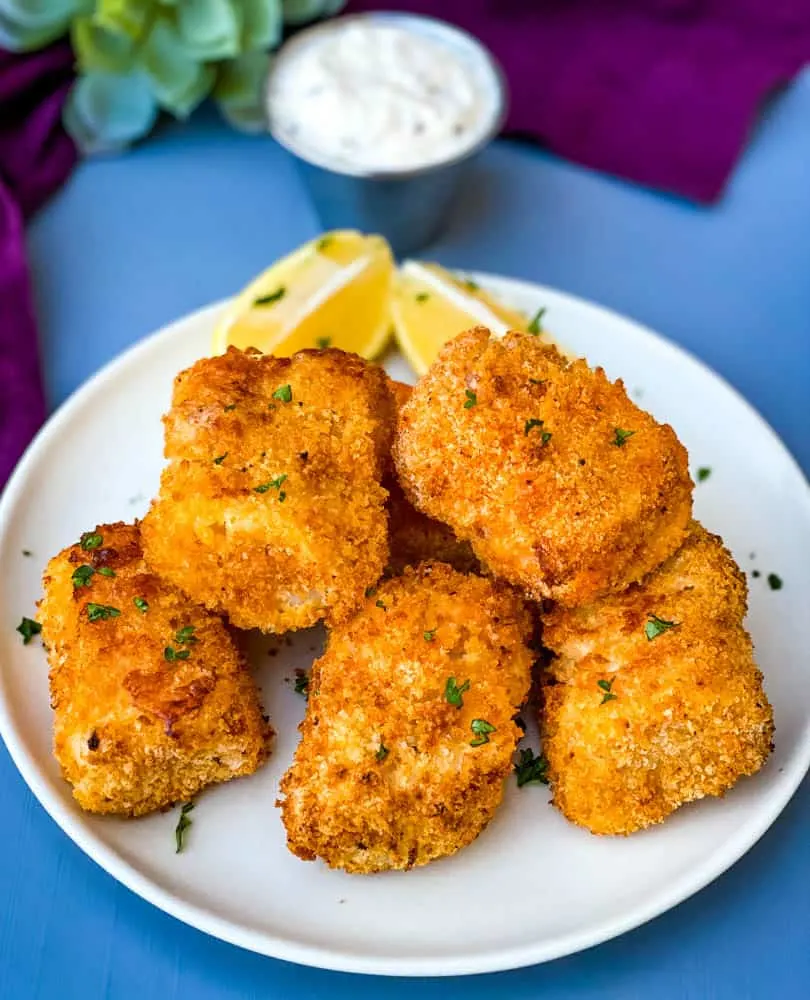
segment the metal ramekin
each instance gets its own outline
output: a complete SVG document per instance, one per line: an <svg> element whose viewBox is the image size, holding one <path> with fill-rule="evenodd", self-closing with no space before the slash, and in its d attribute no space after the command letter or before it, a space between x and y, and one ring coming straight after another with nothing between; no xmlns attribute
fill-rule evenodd
<svg viewBox="0 0 810 1000"><path fill-rule="evenodd" d="M383 235L399 257L414 253L434 240L442 229L459 188L459 181L466 167L500 130L506 115L507 91L503 73L491 53L473 36L445 22L432 18L396 12L374 12L343 17L341 21L365 19L406 26L462 50L488 70L495 90L494 111L490 125L474 144L453 158L413 169L376 171L348 170L318 159L273 132L271 115L270 130L276 140L295 156L303 180L310 194L324 229L352 228ZM284 57L285 50L304 42L314 33L329 31L335 21L325 21L296 35L281 51L276 64ZM272 74L272 68L266 85L268 95Z"/></svg>

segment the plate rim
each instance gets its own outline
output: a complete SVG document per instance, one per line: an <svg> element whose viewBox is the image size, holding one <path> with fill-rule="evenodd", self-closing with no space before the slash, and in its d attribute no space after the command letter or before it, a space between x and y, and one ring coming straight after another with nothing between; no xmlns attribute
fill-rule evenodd
<svg viewBox="0 0 810 1000"><path fill-rule="evenodd" d="M87 857L129 890L176 919L228 943L270 957L326 970L388 976L459 976L511 970L561 958L601 944L646 923L689 898L725 872L755 845L783 811L810 767L810 725L806 728L792 760L786 765L779 788L768 809L761 810L728 841L650 902L583 931L572 931L551 942L527 944L447 958L357 954L330 947L312 946L238 925L178 896L140 872L86 826L83 815L53 793L33 759L24 750L6 694L6 677L0 671L0 735L18 771L46 813ZM177 327L209 321L231 300L226 298L185 314L159 328L114 357L79 386L49 417L21 457L0 498L0 534L4 532L28 478L28 471L86 398L160 341L177 336ZM724 388L762 426L803 489L803 503L810 520L810 482L794 456L770 424L736 388L693 353L632 318L583 297L539 283L475 270L464 270L484 287L491 286L529 298L550 295L569 304L630 328L655 342L658 348L685 357Z"/></svg>

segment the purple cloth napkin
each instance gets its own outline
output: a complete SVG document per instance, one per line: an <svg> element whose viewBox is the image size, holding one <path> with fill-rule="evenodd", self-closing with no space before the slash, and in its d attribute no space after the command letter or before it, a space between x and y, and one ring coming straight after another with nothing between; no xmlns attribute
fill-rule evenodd
<svg viewBox="0 0 810 1000"><path fill-rule="evenodd" d="M486 43L503 65L512 92L507 131L529 134L566 158L652 186L707 202L717 198L744 146L764 99L776 88L787 83L810 58L810 0L513 0L351 0L349 10L400 9L439 17L463 27Z"/></svg>
<svg viewBox="0 0 810 1000"><path fill-rule="evenodd" d="M61 126L61 109L72 78L73 55L67 43L60 43L34 54L20 55L0 51L0 487L4 485L19 457L45 417L45 404L39 365L37 335L25 252L24 222L65 179L76 161L75 148Z"/></svg>

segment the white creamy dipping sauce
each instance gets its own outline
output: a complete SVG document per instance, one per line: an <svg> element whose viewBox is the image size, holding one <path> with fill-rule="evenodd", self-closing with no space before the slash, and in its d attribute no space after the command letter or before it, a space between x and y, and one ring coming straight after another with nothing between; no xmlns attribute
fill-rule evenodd
<svg viewBox="0 0 810 1000"><path fill-rule="evenodd" d="M484 51L473 40L450 29L437 31L421 30L415 18L378 19L360 16L335 20L294 38L280 53L268 82L267 107L271 133L296 153L321 165L348 172L396 172L452 160L473 147L489 133L501 109L500 85L496 72Z"/></svg>

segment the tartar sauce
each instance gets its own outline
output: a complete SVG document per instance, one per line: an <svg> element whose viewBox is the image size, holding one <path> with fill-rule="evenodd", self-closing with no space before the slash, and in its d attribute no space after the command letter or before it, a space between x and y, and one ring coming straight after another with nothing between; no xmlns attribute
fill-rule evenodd
<svg viewBox="0 0 810 1000"><path fill-rule="evenodd" d="M271 131L279 140L305 157L338 170L384 172L411 169L451 160L474 146L491 128L500 110L500 91L496 72L482 50L464 36L462 46L446 42L440 33L433 34L408 24L408 18L387 20L361 16L335 20L299 36L282 49L270 79L267 100Z"/></svg>

